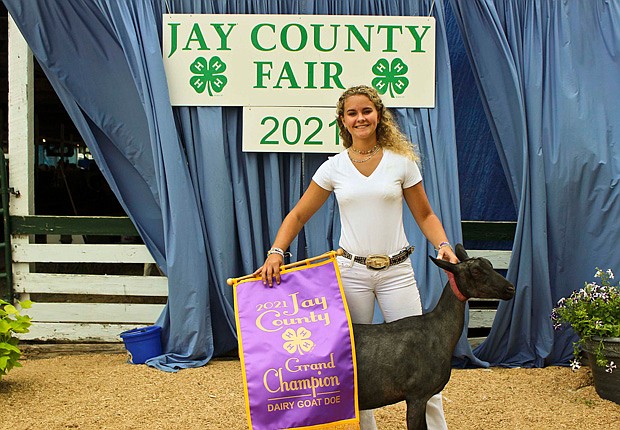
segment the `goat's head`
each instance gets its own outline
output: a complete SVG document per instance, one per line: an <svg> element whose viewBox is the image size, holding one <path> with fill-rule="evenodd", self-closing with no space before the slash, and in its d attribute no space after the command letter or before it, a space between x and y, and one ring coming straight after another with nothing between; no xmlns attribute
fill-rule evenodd
<svg viewBox="0 0 620 430"><path fill-rule="evenodd" d="M457 244L454 251L461 262L455 264L429 256L435 264L453 275L458 289L466 298L489 298L507 300L511 299L515 293L515 289L512 283L511 283L500 274L494 270L492 264L486 259L481 257L475 258L470 258L461 244Z"/></svg>

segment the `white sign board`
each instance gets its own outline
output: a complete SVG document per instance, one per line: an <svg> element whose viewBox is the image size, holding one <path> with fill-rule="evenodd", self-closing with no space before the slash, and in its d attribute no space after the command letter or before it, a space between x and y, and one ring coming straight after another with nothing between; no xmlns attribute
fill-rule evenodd
<svg viewBox="0 0 620 430"><path fill-rule="evenodd" d="M302 108L280 107L245 107L243 111L243 152L293 152L316 153L336 153L342 151L343 147L342 142L338 133L339 129L336 123L335 108Z"/></svg>
<svg viewBox="0 0 620 430"><path fill-rule="evenodd" d="M348 87L361 84L372 85L378 90L388 107L435 107L435 19L430 17L306 15L212 15L170 14L163 16L163 57L172 105L201 106L334 106L340 94Z"/></svg>

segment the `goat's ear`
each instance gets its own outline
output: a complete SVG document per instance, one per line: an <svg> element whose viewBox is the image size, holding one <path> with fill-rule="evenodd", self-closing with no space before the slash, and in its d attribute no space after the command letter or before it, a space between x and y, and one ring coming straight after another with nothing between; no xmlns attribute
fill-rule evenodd
<svg viewBox="0 0 620 430"><path fill-rule="evenodd" d="M458 243L457 243L455 247L455 253L457 257L460 261L463 261L469 259L469 257L465 249L462 244Z"/></svg>
<svg viewBox="0 0 620 430"><path fill-rule="evenodd" d="M433 262L435 264L439 267L445 270L453 273L456 272L456 265L448 261L442 260L440 260L434 257L429 255L429 257Z"/></svg>

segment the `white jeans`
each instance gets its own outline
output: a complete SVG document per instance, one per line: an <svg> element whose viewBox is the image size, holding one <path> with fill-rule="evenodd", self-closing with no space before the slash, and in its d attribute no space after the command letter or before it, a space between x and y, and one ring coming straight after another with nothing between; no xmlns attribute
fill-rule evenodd
<svg viewBox="0 0 620 430"><path fill-rule="evenodd" d="M372 323L376 297L385 320L389 322L406 317L423 314L420 297L410 260L380 271L371 270L360 264L340 256L337 259L343 286L352 322L368 324ZM426 407L426 418L428 428L432 430L447 429L442 403L441 393L437 393L429 400ZM360 411L360 430L377 430L373 410Z"/></svg>

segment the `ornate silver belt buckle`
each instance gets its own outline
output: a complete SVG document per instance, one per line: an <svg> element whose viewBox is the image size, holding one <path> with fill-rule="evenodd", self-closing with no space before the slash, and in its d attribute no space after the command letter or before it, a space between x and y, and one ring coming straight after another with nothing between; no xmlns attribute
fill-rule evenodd
<svg viewBox="0 0 620 430"><path fill-rule="evenodd" d="M373 254L366 257L366 268L373 270L382 270L387 269L390 265L390 258L386 255Z"/></svg>

